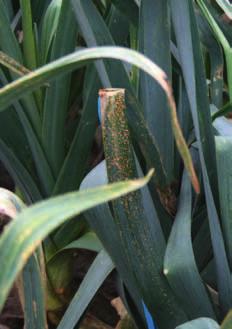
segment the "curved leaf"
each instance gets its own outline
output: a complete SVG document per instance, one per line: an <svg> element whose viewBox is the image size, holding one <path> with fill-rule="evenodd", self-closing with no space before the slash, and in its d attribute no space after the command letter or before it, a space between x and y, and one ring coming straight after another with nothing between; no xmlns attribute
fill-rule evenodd
<svg viewBox="0 0 232 329"><path fill-rule="evenodd" d="M182 184L178 210L172 229L168 242L164 262L164 272L173 290L181 302L182 306L188 315L190 319L192 319L203 316L208 316L212 318L216 318L208 294L198 271L195 260L193 251L191 233L191 222L192 200L191 185L185 172L182 179Z"/></svg>
<svg viewBox="0 0 232 329"><path fill-rule="evenodd" d="M87 209L95 206L103 202L109 201L122 195L133 191L145 185L149 180L154 171L151 171L145 178L133 181L123 182L85 191L69 193L63 196L60 196L47 201L43 201L22 211L15 220L10 223L5 230L0 239L0 263L2 267L0 274L0 309L1 309L12 285L18 274L29 257L47 235L69 218L78 214Z"/></svg>
<svg viewBox="0 0 232 329"><path fill-rule="evenodd" d="M23 96L21 95L32 91L38 87L43 83L53 78L76 69L93 60L105 58L110 58L125 61L138 67L151 76L155 80L156 80L166 93L171 113L172 125L177 145L191 179L196 192L199 193L200 187L193 165L190 154L179 125L176 112L176 107L172 92L172 89L168 81L168 78L164 71L157 66L157 65L141 54L135 51L129 49L118 47L100 47L96 48L93 48L81 50L66 56L47 65L11 83L0 90L0 109L2 110L14 100Z"/></svg>

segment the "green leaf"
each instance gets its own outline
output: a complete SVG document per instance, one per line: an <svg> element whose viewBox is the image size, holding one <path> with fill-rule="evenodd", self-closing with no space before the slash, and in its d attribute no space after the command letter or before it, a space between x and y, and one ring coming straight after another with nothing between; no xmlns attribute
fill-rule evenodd
<svg viewBox="0 0 232 329"><path fill-rule="evenodd" d="M227 67L228 87L230 102L232 102L232 64L231 59L232 53L232 49L230 45L228 40L218 24L217 23L210 11L207 7L203 0L197 0L197 2L202 11L209 23L215 35L215 36L221 44L224 50ZM231 3L229 6L231 7ZM225 2L224 0L221 1Z"/></svg>
<svg viewBox="0 0 232 329"><path fill-rule="evenodd" d="M124 15L130 20L132 24L137 27L138 26L139 18L139 12L138 7L135 2L135 1L114 0L112 0L113 3L122 13Z"/></svg>
<svg viewBox="0 0 232 329"><path fill-rule="evenodd" d="M89 224L94 230L104 246L110 254L113 261L116 265L119 273L131 295L135 304L136 304L137 308L136 312L140 310L140 317L144 317L143 311L141 307L141 297L137 291L137 285L135 281L134 275L129 265L124 256L124 251L122 245L118 243L120 239L119 233L116 227L115 221L113 217L108 204L106 203L96 207L92 210L88 210L85 214L86 220L87 218ZM80 187L81 191L83 189L101 186L108 183L105 160L103 161L95 167L85 178L82 183Z"/></svg>
<svg viewBox="0 0 232 329"><path fill-rule="evenodd" d="M35 182L28 171L20 161L18 157L17 158L15 154L1 139L0 141L0 157L3 164L4 164L11 176L22 192L26 200L29 204L33 201L34 202L41 200L42 197L40 192Z"/></svg>
<svg viewBox="0 0 232 329"><path fill-rule="evenodd" d="M137 285L137 289L140 294L142 299L149 309L152 315L160 328L172 328L180 322L185 320L185 314L179 306L171 290L166 281L160 273L162 272L165 243L157 213L155 211L151 219L148 215L148 209L144 208L142 196L140 192L136 192L127 197L124 197L112 202L112 209L115 222L119 237L118 243L121 244L124 251L124 257L128 263L134 274ZM106 89L101 91L101 110L103 142L107 168L107 174L109 178L109 182L113 182L136 177L136 166L131 143L131 139L125 113L125 91L122 89Z"/></svg>
<svg viewBox="0 0 232 329"><path fill-rule="evenodd" d="M41 39L41 63L44 64L47 62L48 55L57 29L62 2L62 0L52 0L49 5L44 16L42 24Z"/></svg>
<svg viewBox="0 0 232 329"><path fill-rule="evenodd" d="M167 80L166 74L155 64L141 54L132 50L118 47L100 47L96 48L92 48L78 51L70 55L68 55L45 66L13 82L6 87L0 90L0 109L2 110L14 100L20 97L25 93L33 90L40 86L42 83L60 75L71 71L72 69L80 67L91 60L103 58L112 58L122 60L137 66L151 76L160 84L166 93L170 108L172 120L173 128L178 148L181 154L192 181L194 187L197 192L199 192L199 185L193 166L190 154L188 148L184 139L177 120L175 104L170 86ZM164 174L160 168L162 168L162 163L161 165L159 155L157 155L157 149L152 147L152 150L158 163L159 172L164 175ZM28 80L31 83L28 85ZM154 161L153 159L150 164Z"/></svg>
<svg viewBox="0 0 232 329"><path fill-rule="evenodd" d="M27 328L38 329L43 328L47 328L47 324L45 310L45 299L41 271L37 258L35 253L31 255L23 270L21 278L22 283L19 287L20 291L22 289L21 293L23 300L24 321ZM1 203L0 213L7 214L14 221L16 216L25 209L25 205L23 203L16 195L9 191L4 189L0 189L0 205Z"/></svg>
<svg viewBox="0 0 232 329"><path fill-rule="evenodd" d="M108 87L112 86L113 87L125 88L127 91L127 99L128 109L127 114L130 126L133 136L140 147L140 150L146 161L148 167L154 167L157 173L157 175L153 178L158 187L165 188L168 184L166 174L164 170L159 151L155 141L147 126L143 116L141 106L139 104L125 68L122 63L107 60L103 62L97 62L96 67L103 86ZM88 47L110 45L114 46L115 44L111 34L104 21L91 0L74 0L72 1L78 24L88 46Z"/></svg>
<svg viewBox="0 0 232 329"><path fill-rule="evenodd" d="M22 279L23 277L23 284L24 306L24 322L26 328L36 329L47 328L46 320L45 299L44 286L44 282L42 281L42 277L40 272L41 270L39 266L37 258L34 253L29 259L23 270Z"/></svg>
<svg viewBox="0 0 232 329"><path fill-rule="evenodd" d="M22 53L16 38L11 28L9 18L8 20L6 9L4 5L3 1L0 1L0 49L5 53L11 57L16 61L21 64L23 63ZM30 121L36 133L39 135L40 127L41 123L38 111L34 100L32 96L27 96L29 97L23 98L23 109ZM18 76L14 74L10 74L12 79L16 79Z"/></svg>
<svg viewBox="0 0 232 329"><path fill-rule="evenodd" d="M57 177L63 163L65 155L65 125L70 89L71 75L67 75L57 78L46 90L43 112L43 120L42 135L43 145L49 161L54 176ZM74 51L76 42L76 22L70 1L62 1L57 28L52 46L50 60L54 60Z"/></svg>
<svg viewBox="0 0 232 329"><path fill-rule="evenodd" d="M170 23L169 6L167 0L145 0L141 2L140 9L139 38L139 51L142 53L162 68L171 81L171 63L170 40ZM167 134L167 131L171 131L171 122L165 95L162 89L158 84L153 82L151 77L141 71L139 83L139 93L144 115L148 126L157 143L161 156L169 181L174 177L174 141L173 134Z"/></svg>
<svg viewBox="0 0 232 329"><path fill-rule="evenodd" d="M7 10L5 6L4 1L0 1L0 48L6 53L12 57L17 61L21 63L22 63L22 54L19 45L15 36L11 29L9 18L7 14Z"/></svg>
<svg viewBox="0 0 232 329"><path fill-rule="evenodd" d="M80 237L80 238L72 242L66 246L65 246L63 250L76 249L83 249L99 252L104 248L94 232L88 232L84 234Z"/></svg>
<svg viewBox="0 0 232 329"><path fill-rule="evenodd" d="M232 238L231 240L232 234L232 210L231 206L232 192L232 173L231 169L232 153L232 137L215 137L216 145L216 150L218 171L220 174L218 178L219 188L220 201L221 217L222 228L229 259L230 266L232 266ZM232 124L230 128L232 130Z"/></svg>
<svg viewBox="0 0 232 329"><path fill-rule="evenodd" d="M22 18L23 38L23 52L24 62L26 67L31 70L34 70L37 66L36 52L34 36L33 30L32 19L31 4L31 0L20 0L20 2L22 13Z"/></svg>
<svg viewBox="0 0 232 329"><path fill-rule="evenodd" d="M215 149L210 114L209 103L207 97L206 78L204 72L203 61L200 48L200 44L196 20L194 13L192 1L190 0L186 0L184 3L180 0L173 0L171 3L172 15L176 38L181 62L181 66L185 83L190 105L195 131L196 137L202 149L210 181L212 187L214 187L213 191L216 201L217 199L217 183L216 179L217 175ZM180 9L184 14L180 16Z"/></svg>
<svg viewBox="0 0 232 329"><path fill-rule="evenodd" d="M72 300L62 319L57 328L58 329L73 329L80 319L99 288L110 273L114 269L114 265L111 260L111 259L104 249L96 257L93 263L90 267L81 284L78 290Z"/></svg>
<svg viewBox="0 0 232 329"><path fill-rule="evenodd" d="M201 278L196 264L192 246L191 229L192 196L191 186L185 171L182 180L182 185L179 200L179 204L178 209L168 242L165 255L164 264L164 272L174 292L180 301L183 308L190 319L205 316L215 318L215 316L210 299Z"/></svg>
<svg viewBox="0 0 232 329"><path fill-rule="evenodd" d="M41 202L22 211L15 220L11 222L5 230L0 239L0 262L2 265L2 270L0 274L0 308L2 309L4 303L11 287L18 274L29 257L36 248L48 234L52 232L56 228L70 218L89 208L93 207L99 204L113 199L130 192L145 185L150 179L152 173L151 171L147 177L134 181L123 182L86 191L70 193L65 195Z"/></svg>
<svg viewBox="0 0 232 329"><path fill-rule="evenodd" d="M176 329L218 329L220 328L218 324L213 320L209 318L201 318L194 320L183 324L183 325L178 326Z"/></svg>
<svg viewBox="0 0 232 329"><path fill-rule="evenodd" d="M223 77L224 61L223 54L220 43L215 38L206 19L202 15L197 13L197 19L198 25L200 29L200 34L201 38L209 53L210 61L210 81L211 101L217 108L221 108L223 104L223 86L224 84Z"/></svg>
<svg viewBox="0 0 232 329"><path fill-rule="evenodd" d="M193 8L193 4L191 0L184 1L178 0L172 0L171 5L176 38L180 56L182 69L190 104L198 146L203 178L210 229L216 267L217 279L219 294L219 298L222 306L223 312L227 312L230 308L232 303L231 295L232 291L232 284L231 275L228 263L216 206L219 208L218 204L217 171L214 139L212 129L209 106L207 98L206 79L205 79L197 27ZM184 14L179 15L180 11Z"/></svg>

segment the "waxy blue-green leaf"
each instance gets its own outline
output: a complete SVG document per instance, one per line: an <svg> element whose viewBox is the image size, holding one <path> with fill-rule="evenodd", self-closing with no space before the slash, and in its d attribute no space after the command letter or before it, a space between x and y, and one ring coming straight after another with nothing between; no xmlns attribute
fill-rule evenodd
<svg viewBox="0 0 232 329"><path fill-rule="evenodd" d="M191 230L192 195L191 186L185 171L182 180L182 185L179 200L179 204L178 209L168 242L165 255L164 264L164 273L168 280L170 285L180 301L183 308L190 319L194 319L198 317L207 316L215 319L215 316L211 302L206 288L202 282L195 260L192 243Z"/></svg>
<svg viewBox="0 0 232 329"><path fill-rule="evenodd" d="M232 209L231 205L232 195L232 172L231 168L232 154L232 124L231 126L231 133L230 137L219 136L215 138L216 144L216 150L218 171L221 175L218 177L220 201L221 218L223 233L228 254L228 258L231 266L232 266Z"/></svg>
<svg viewBox="0 0 232 329"><path fill-rule="evenodd" d="M224 314L232 307L232 280L221 229L217 212L218 204L217 172L216 161L215 146L211 122L209 105L207 97L206 80L204 72L198 32L192 1L190 0L183 1L179 0L172 0L171 5L173 21L177 43L181 60L181 65L191 108L196 138L198 142L198 146L203 178L211 237L215 260L219 294L219 298ZM181 16L178 14L182 12Z"/></svg>
<svg viewBox="0 0 232 329"><path fill-rule="evenodd" d="M117 267L117 269L120 275L136 306L136 311L141 318L144 318L143 310L141 306L141 297L137 290L137 285L135 281L134 275L131 268L126 260L124 256L124 251L122 245L117 242L120 240L119 232L116 228L116 224L114 219L110 210L109 204L105 203L96 207L85 212L85 216L88 222L95 232L100 239L103 245L107 250L111 256L112 260ZM90 171L81 184L80 189L92 188L93 187L101 186L108 183L105 160L103 161Z"/></svg>
<svg viewBox="0 0 232 329"><path fill-rule="evenodd" d="M119 241L124 251L123 256L134 274L135 279L137 283L137 290L146 305L160 328L172 328L186 319L185 314L179 305L172 291L161 273L162 273L164 252L165 252L165 241L163 236L159 217L155 210L147 204L146 210L141 191L126 196L112 202L112 209L115 222L115 229L118 231ZM126 117L125 92L123 89L105 89L100 91L103 142L106 161L107 173L110 182L119 181L123 179L130 179L137 176L136 164ZM145 195L147 200L149 195Z"/></svg>
<svg viewBox="0 0 232 329"><path fill-rule="evenodd" d="M128 73L123 64L118 62L108 60L103 62L96 62L97 71L103 87L114 87L125 88L127 91L127 100L128 108L127 115L129 120L129 124L133 135L140 147L140 149L147 163L147 167L154 167L158 174L153 178L158 186L164 187L168 184L166 174L162 162L157 144L147 126L141 112L141 106L139 104L132 85L129 79ZM72 0L73 6L79 27L82 33L88 47L102 46L107 45L115 45L113 38L106 24L94 4L91 0Z"/></svg>
<svg viewBox="0 0 232 329"><path fill-rule="evenodd" d="M171 62L170 39L170 22L169 5L167 0L142 0L140 7L139 38L139 51L156 63L165 71L170 81L171 81ZM165 169L167 173L169 181L174 177L174 138L172 134L167 134L167 131L171 131L171 122L165 95L160 86L156 83L147 75L141 71L139 79L139 94L143 112L148 126L157 143Z"/></svg>

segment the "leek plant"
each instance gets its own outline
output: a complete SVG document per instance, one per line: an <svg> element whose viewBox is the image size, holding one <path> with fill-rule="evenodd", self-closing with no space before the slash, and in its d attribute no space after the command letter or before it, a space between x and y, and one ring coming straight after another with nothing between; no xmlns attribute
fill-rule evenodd
<svg viewBox="0 0 232 329"><path fill-rule="evenodd" d="M231 315L226 316L232 306L232 250L231 229L232 171L230 166L232 150L232 125L229 116L232 106L232 28L230 22L232 6L228 0L61 0L20 0L18 4L8 0L0 0L0 158L15 181L18 196L1 190L1 211L14 218L0 237L0 261L3 269L0 274L0 308L4 305L8 293L20 272L18 284L24 311L26 328L47 328L46 311L58 311L69 304L62 318L56 318L57 328L78 328L81 318L95 293L112 269L116 267L120 280L120 294L137 328L179 329L198 328L202 329L229 328L232 324ZM68 292L72 256L68 251L83 247L97 251L97 256L78 290L71 301ZM97 125L101 127L105 160L94 167L90 159ZM153 167L155 173L142 178ZM97 115L98 93L99 97L99 124ZM84 211L80 217L73 217Z"/></svg>

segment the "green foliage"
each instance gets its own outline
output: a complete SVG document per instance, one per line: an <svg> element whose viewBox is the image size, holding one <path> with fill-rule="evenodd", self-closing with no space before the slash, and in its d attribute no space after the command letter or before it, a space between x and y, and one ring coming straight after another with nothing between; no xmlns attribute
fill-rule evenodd
<svg viewBox="0 0 232 329"><path fill-rule="evenodd" d="M23 300L26 328L47 328L46 310L54 312L70 305L58 325L59 329L76 327L92 298L108 274L115 266L122 281L122 297L138 328L147 328L142 303L146 305L159 329L188 328L216 329L232 307L232 279L231 204L232 196L231 147L232 125L230 119L232 96L232 28L228 21L231 17L232 5L226 0L155 0L98 0L20 0L17 7L13 1L0 0L0 158L13 178L24 204L14 195L1 190L1 213L5 211L13 219L0 238L0 261L2 268L0 275L0 303L2 307L17 276L21 273L18 285ZM69 287L72 277L72 249L85 248L99 253L71 302ZM102 136L105 160L97 165L92 152L98 125L97 112L98 90L104 88L100 92ZM111 202L106 202L143 186L151 176L134 182L130 180L143 176L151 167L156 171L146 187ZM221 327L229 328L231 319L229 315ZM103 187L108 182L117 184ZM88 187L98 188L84 192ZM67 193L80 189L84 191Z"/></svg>

